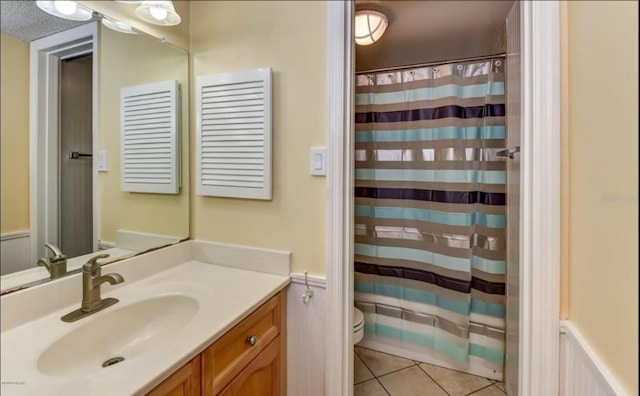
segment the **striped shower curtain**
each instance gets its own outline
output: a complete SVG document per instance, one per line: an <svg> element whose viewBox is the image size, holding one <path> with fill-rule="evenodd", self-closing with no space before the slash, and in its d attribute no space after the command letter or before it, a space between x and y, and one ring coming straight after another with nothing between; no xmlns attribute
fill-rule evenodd
<svg viewBox="0 0 640 396"><path fill-rule="evenodd" d="M497 150L505 148L505 99L504 58L492 58L480 61L448 64L407 70L358 75L356 79L355 226L355 304L365 314L365 337L360 345L493 378L500 378L503 370L505 330L506 171L505 162L494 157Z"/></svg>

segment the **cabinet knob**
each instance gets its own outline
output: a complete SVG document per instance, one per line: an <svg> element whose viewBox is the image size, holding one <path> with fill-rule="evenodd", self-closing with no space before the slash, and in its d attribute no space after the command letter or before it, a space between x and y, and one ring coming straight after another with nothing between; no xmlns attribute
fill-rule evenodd
<svg viewBox="0 0 640 396"><path fill-rule="evenodd" d="M258 339L255 335L254 336L250 336L246 338L246 342L250 345L253 346L257 343Z"/></svg>

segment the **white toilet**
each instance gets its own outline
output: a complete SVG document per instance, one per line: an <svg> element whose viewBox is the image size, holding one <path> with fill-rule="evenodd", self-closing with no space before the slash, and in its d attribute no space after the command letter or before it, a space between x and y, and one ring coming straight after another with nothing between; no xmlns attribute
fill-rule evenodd
<svg viewBox="0 0 640 396"><path fill-rule="evenodd" d="M354 345L359 343L362 339L364 335L364 316L362 312L358 309L354 307L352 315L353 317L353 341Z"/></svg>

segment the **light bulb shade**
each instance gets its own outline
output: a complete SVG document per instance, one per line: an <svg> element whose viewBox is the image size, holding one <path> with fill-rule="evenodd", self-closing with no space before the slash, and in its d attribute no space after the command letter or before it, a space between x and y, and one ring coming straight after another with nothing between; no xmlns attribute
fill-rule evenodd
<svg viewBox="0 0 640 396"><path fill-rule="evenodd" d="M90 9L78 4L74 1L43 1L37 0L36 4L41 10L46 12L51 15L69 20L80 21L87 21L92 19L93 13Z"/></svg>
<svg viewBox="0 0 640 396"><path fill-rule="evenodd" d="M105 16L103 16L102 20L102 24L106 27L115 31L123 33L132 34L138 34L138 32L134 30L131 26L121 22Z"/></svg>
<svg viewBox="0 0 640 396"><path fill-rule="evenodd" d="M180 17L176 12L172 1L142 1L140 5L136 9L136 15L147 22L159 25L170 26L178 25L181 21Z"/></svg>
<svg viewBox="0 0 640 396"><path fill-rule="evenodd" d="M139 4L143 1L139 0L134 1L132 0L115 0L118 2L128 4Z"/></svg>
<svg viewBox="0 0 640 396"><path fill-rule="evenodd" d="M379 40L384 33L388 25L388 20L385 14L371 10L358 10L355 15L355 40L357 45L369 45L374 43Z"/></svg>

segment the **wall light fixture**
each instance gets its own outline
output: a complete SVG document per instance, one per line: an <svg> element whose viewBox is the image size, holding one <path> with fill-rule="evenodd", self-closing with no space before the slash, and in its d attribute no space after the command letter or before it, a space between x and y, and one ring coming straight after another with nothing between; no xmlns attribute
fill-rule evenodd
<svg viewBox="0 0 640 396"><path fill-rule="evenodd" d="M93 18L93 11L73 1L42 1L38 0L36 3L37 7L46 12L54 16L76 21L87 21Z"/></svg>
<svg viewBox="0 0 640 396"><path fill-rule="evenodd" d="M137 16L147 22L159 25L170 26L178 25L182 20L175 10L173 2L169 0L170 1L142 1L135 11Z"/></svg>

